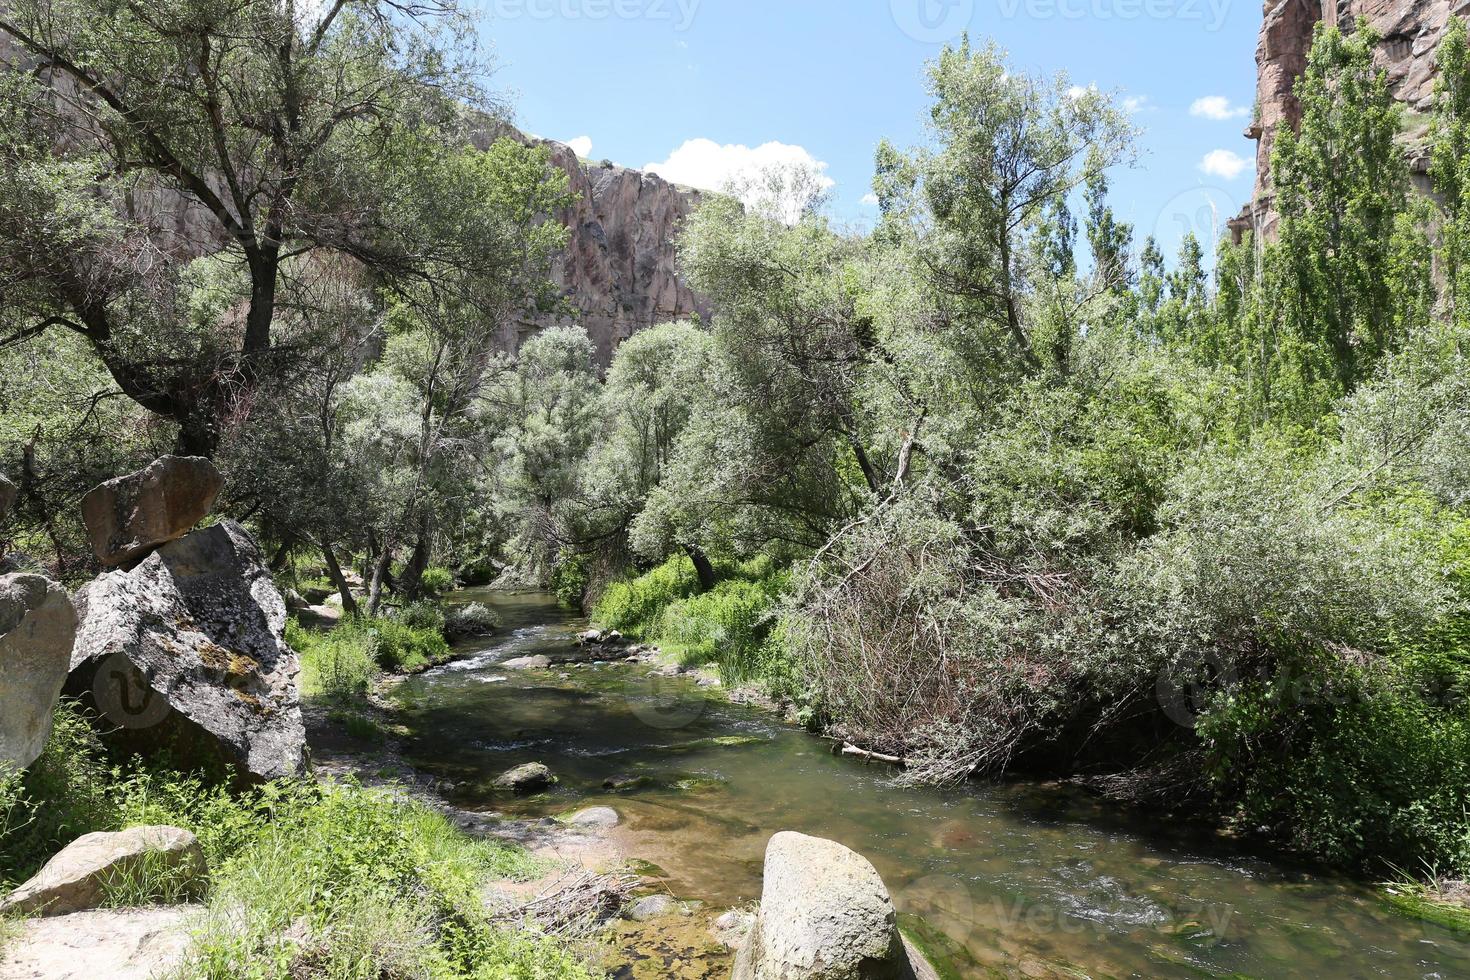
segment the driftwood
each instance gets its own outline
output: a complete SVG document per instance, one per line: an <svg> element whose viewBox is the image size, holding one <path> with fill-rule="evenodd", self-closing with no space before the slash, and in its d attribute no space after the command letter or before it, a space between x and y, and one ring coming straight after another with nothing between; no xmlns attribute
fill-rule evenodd
<svg viewBox="0 0 1470 980"><path fill-rule="evenodd" d="M839 752L842 755L863 758L868 760L881 762L906 768L909 764L907 760L900 757L863 749L851 744L843 744Z"/></svg>

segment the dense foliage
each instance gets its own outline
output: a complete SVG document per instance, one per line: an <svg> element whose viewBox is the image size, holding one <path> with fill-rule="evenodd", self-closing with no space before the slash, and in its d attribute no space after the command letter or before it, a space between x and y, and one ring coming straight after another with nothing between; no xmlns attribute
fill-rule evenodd
<svg viewBox="0 0 1470 980"><path fill-rule="evenodd" d="M1405 125L1366 28L1321 27L1299 87L1303 121L1276 142L1277 234L1204 245L1187 236L1173 264L1111 211L1108 174L1133 160L1131 124L1107 94L1016 70L996 48L956 43L929 66L930 124L923 146L879 145L874 186L882 218L870 232L837 227L807 173L768 174L744 196L710 195L681 229L682 269L718 312L709 320L654 326L624 342L608 367L575 321L520 341L524 312L541 305L566 185L539 150L483 137L457 56L455 8L348 2L313 28L282 22L273 2L171 2L157 19L77 20L82 0L26 0L0 15L0 29L32 52L86 54L73 79L123 78L153 112L112 105L102 84L69 98L102 135L55 152L54 89L29 72L0 71L0 374L0 466L18 476L23 502L4 534L36 561L76 579L92 570L72 515L86 487L172 445L211 453L230 477L224 510L253 523L283 577L331 585L347 621L326 637L295 630L311 694L350 703L384 670L414 670L441 658L455 619L424 603L459 581L549 587L608 626L794 700L812 723L905 761L910 779L948 781L1024 768L1071 775L1130 800L1198 805L1344 865L1470 872L1470 341L1469 56L1463 24L1454 17L1439 53L1441 84L1429 131L1434 199L1413 194L1401 139ZM185 198L219 239L213 249L179 250L116 201L141 187ZM213 78L231 78L268 119L301 87L303 129L265 141L257 111L212 101ZM340 101L343 74L393 75L370 93L374 109L307 141ZM185 41L215 55L181 84L158 83L158 68ZM191 176L250 176L243 212ZM289 58L265 71L261 50L284 39ZM79 309L74 276L86 275L96 308Z"/></svg>

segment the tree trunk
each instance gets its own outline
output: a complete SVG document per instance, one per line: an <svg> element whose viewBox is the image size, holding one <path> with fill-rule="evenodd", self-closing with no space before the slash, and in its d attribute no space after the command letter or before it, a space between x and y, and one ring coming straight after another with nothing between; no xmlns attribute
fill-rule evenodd
<svg viewBox="0 0 1470 980"><path fill-rule="evenodd" d="M701 593L710 591L716 586L717 582L714 568L710 560L700 547L691 545L685 547L686 552L695 566Z"/></svg>
<svg viewBox="0 0 1470 980"><path fill-rule="evenodd" d="M360 616L360 609L336 557L332 547L329 543L325 543L320 547L329 577L336 587L342 599L344 612L346 616L355 618Z"/></svg>
<svg viewBox="0 0 1470 980"><path fill-rule="evenodd" d="M431 556L431 530L426 516L420 522L415 546L400 583L406 600L411 603L419 601L422 596L422 577L428 567Z"/></svg>
<svg viewBox="0 0 1470 980"><path fill-rule="evenodd" d="M269 568L272 573L278 573L287 565L293 550L299 542L296 536L288 532L284 536L274 556L269 564Z"/></svg>
<svg viewBox="0 0 1470 980"><path fill-rule="evenodd" d="M380 612L384 596L385 589L391 585L391 567L393 555L393 548L390 544L385 543L374 566L369 593L368 612L369 617L376 617Z"/></svg>

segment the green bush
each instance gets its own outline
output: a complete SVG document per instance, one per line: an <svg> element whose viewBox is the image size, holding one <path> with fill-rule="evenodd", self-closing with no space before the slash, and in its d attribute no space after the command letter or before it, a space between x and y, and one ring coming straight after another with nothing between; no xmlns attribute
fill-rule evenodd
<svg viewBox="0 0 1470 980"><path fill-rule="evenodd" d="M695 664L718 663L726 684L761 678L768 668L766 644L774 621L772 608L787 580L786 574L774 574L762 581L727 580L707 593L676 601L664 610L657 640L686 662Z"/></svg>
<svg viewBox="0 0 1470 980"><path fill-rule="evenodd" d="M373 638L375 662L384 670L396 673L417 673L447 661L451 655L449 645L440 629L421 629L390 619L364 619L359 626Z"/></svg>
<svg viewBox="0 0 1470 980"><path fill-rule="evenodd" d="M421 588L425 594L436 597L452 591L455 586L455 576L451 570L435 566L425 570L420 581Z"/></svg>
<svg viewBox="0 0 1470 980"><path fill-rule="evenodd" d="M302 669L300 684L303 696L338 702L354 702L364 697L378 676L375 638L359 621L347 620L329 632L320 632L307 629L294 619L287 624L286 641L301 655Z"/></svg>
<svg viewBox="0 0 1470 980"><path fill-rule="evenodd" d="M437 604L429 602L420 602L401 608L393 618L399 623L415 630L444 632L446 624L446 617L444 612Z"/></svg>
<svg viewBox="0 0 1470 980"><path fill-rule="evenodd" d="M488 636L501 626L501 618L494 610L481 603L471 603L453 608L447 613L445 630L447 635L452 638L476 636Z"/></svg>
<svg viewBox="0 0 1470 980"><path fill-rule="evenodd" d="M627 637L643 641L654 641L661 624L664 610L675 601L693 596L699 589L698 578L691 561L686 556L675 556L649 572L636 578L613 583L603 594L593 610L592 618L603 627L617 630Z"/></svg>
<svg viewBox="0 0 1470 980"><path fill-rule="evenodd" d="M580 609L590 583L589 560L587 556L578 554L563 554L561 561L557 564L552 573L552 589L561 604L569 608Z"/></svg>

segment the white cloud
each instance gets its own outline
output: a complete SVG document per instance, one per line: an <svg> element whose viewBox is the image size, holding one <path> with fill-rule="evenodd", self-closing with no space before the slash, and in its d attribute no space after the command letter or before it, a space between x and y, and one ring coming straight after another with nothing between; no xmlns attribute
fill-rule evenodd
<svg viewBox="0 0 1470 980"><path fill-rule="evenodd" d="M1125 111L1130 114L1137 114L1146 111L1150 111L1154 108L1150 101L1149 97L1145 95L1125 97L1122 101L1122 106Z"/></svg>
<svg viewBox="0 0 1470 980"><path fill-rule="evenodd" d="M593 142L590 136L580 136L566 142L567 144L580 158L589 158L591 154L593 146Z"/></svg>
<svg viewBox="0 0 1470 980"><path fill-rule="evenodd" d="M1230 150L1222 149L1217 149L1206 154L1199 164L1199 169L1206 174L1228 180L1232 180L1239 176L1248 165L1249 161Z"/></svg>
<svg viewBox="0 0 1470 980"><path fill-rule="evenodd" d="M1086 86L1075 85L1069 88L1066 93L1069 98L1076 99L1088 94L1098 92L1097 84L1094 82Z"/></svg>
<svg viewBox="0 0 1470 980"><path fill-rule="evenodd" d="M804 147L772 141L754 148L737 144L720 145L704 137L687 141L662 162L649 163L643 169L657 174L672 182L712 191L735 191L749 205L771 206L772 190L762 178L780 174L786 178L777 194L783 198L775 204L776 214L793 222L804 206L814 197L830 190L837 183L827 175L828 163L818 160Z"/></svg>
<svg viewBox="0 0 1470 980"><path fill-rule="evenodd" d="M1218 121L1225 121L1244 117L1250 110L1241 106L1233 106L1228 98L1221 96L1207 96L1198 99L1191 105L1190 112L1192 116Z"/></svg>
<svg viewBox="0 0 1470 980"><path fill-rule="evenodd" d="M877 206L879 203L879 199L877 195L873 193L868 193L861 199L861 203L868 206Z"/></svg>

